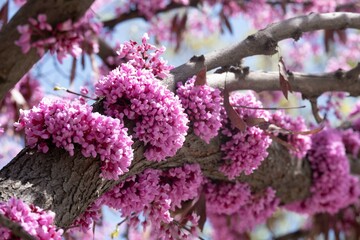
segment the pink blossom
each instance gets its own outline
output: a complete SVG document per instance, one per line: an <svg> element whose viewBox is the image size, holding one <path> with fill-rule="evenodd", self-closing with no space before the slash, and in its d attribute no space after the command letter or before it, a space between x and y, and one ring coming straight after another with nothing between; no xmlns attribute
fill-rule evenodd
<svg viewBox="0 0 360 240"><path fill-rule="evenodd" d="M75 233L75 232L80 231L86 233L89 228L91 227L94 222L98 222L101 218L102 213L101 212L102 201L99 198L86 209L87 210L75 219L72 225L77 227L70 229L70 232Z"/></svg>
<svg viewBox="0 0 360 240"><path fill-rule="evenodd" d="M137 69L129 62L120 66L101 79L96 85L96 94L101 97L105 97L104 102L105 114L122 119L125 117L134 121L135 125L134 129L134 137L144 142L146 149L144 155L148 160L159 161L164 160L166 157L175 155L176 151L182 147L188 127L187 126L188 120L179 99L156 80L152 70L146 69Z"/></svg>
<svg viewBox="0 0 360 240"><path fill-rule="evenodd" d="M274 213L280 201L275 195L275 191L271 188L267 188L264 192L253 195L249 198L247 202L239 207L239 210L229 215L225 214L210 213L208 216L211 224L213 227L213 239L223 239L236 240L246 232L251 230L257 225L264 222L268 218Z"/></svg>
<svg viewBox="0 0 360 240"><path fill-rule="evenodd" d="M350 175L349 163L345 152L345 148L343 143L341 134L338 130L332 129L327 129L312 136L312 146L308 153L308 158L311 165L312 173L312 177L311 196L304 200L289 204L287 208L296 212L313 214L320 212L327 212L333 214L352 203L354 203L360 195L360 191L357 178Z"/></svg>
<svg viewBox="0 0 360 240"><path fill-rule="evenodd" d="M109 191L104 194L101 198L103 203L115 209L121 209L121 213L123 217L130 217L133 212L140 213L144 208L147 205L155 200L156 195L159 195L161 190L159 184L161 171L157 170L148 169L143 173L138 175L127 179L121 182L116 186Z"/></svg>
<svg viewBox="0 0 360 240"><path fill-rule="evenodd" d="M221 145L221 150L224 154L222 164L219 169L228 177L232 179L239 175L243 172L248 175L252 173L268 155L267 150L271 143L270 137L265 134L264 131L257 127L248 127L245 131L241 132L230 123L229 120L225 120L225 126L222 130L222 134L223 134L230 139ZM260 109L243 108L242 106L257 108L261 108L262 106L260 102L256 100L255 96L252 94L245 94L237 93L230 96L230 104L236 107L236 110L240 117L244 119L249 118L264 118L265 120L269 120L270 115L267 111Z"/></svg>
<svg viewBox="0 0 360 240"><path fill-rule="evenodd" d="M220 95L220 90L212 88L206 85L200 86L194 86L194 84L196 77L193 77L188 80L184 86L180 82L178 85L177 93L185 110L194 129L194 133L204 140L205 142L209 143L211 138L217 135L219 130L221 126L221 103L222 99Z"/></svg>
<svg viewBox="0 0 360 240"><path fill-rule="evenodd" d="M341 131L342 139L343 142L347 153L351 154L355 157L357 157L359 153L360 147L360 133L357 131L352 130L354 129L349 129Z"/></svg>
<svg viewBox="0 0 360 240"><path fill-rule="evenodd" d="M200 167L196 164L186 164L184 166L163 171L152 169L147 169L142 173L124 180L103 195L82 214L74 224L80 224L82 230L89 228L93 221L86 218L93 216L97 219L98 206L104 204L121 211L121 215L128 218L128 221L132 227L137 227L141 222L144 227L151 226L151 233L152 237L159 236L177 236L178 232L178 228L175 224L170 212L181 206L182 202L195 199L199 196L199 192L203 179ZM188 220L195 229L198 218L195 216L187 216Z"/></svg>
<svg viewBox="0 0 360 240"><path fill-rule="evenodd" d="M168 195L171 200L171 211L181 207L181 202L193 199L199 195L199 189L202 184L203 180L202 173L199 164L187 164L181 167L173 168L163 172L160 177L160 183L163 188L168 188Z"/></svg>
<svg viewBox="0 0 360 240"><path fill-rule="evenodd" d="M51 54L57 54L57 59L61 62L69 54L74 57L77 57L84 52L89 54L98 52L98 45L96 36L98 35L101 29L101 24L93 21L93 15L91 12L87 12L81 19L74 23L70 20L60 23L56 27L52 27L47 21L47 18L45 14L38 14L37 19L31 18L28 20L29 24L22 25L18 26L18 30L21 35L19 39L14 43L21 47L23 53L27 53L31 48L35 48L41 57L48 49Z"/></svg>
<svg viewBox="0 0 360 240"><path fill-rule="evenodd" d="M225 214L229 215L237 212L244 205L248 202L251 196L251 190L248 184L236 182L237 183L213 182L209 182L204 186L204 190L206 197L206 204L207 212L218 214Z"/></svg>
<svg viewBox="0 0 360 240"><path fill-rule="evenodd" d="M15 198L11 198L6 202L0 202L0 213L6 217L10 220L21 225L23 229L33 236L40 240L47 240L49 239L60 240L63 238L61 236L64 231L60 229L56 229L54 222L55 214L50 211L45 211L42 209L33 205L28 205L20 200ZM0 233L1 239L8 240L15 238L9 229L3 228L5 227L0 227Z"/></svg>
<svg viewBox="0 0 360 240"><path fill-rule="evenodd" d="M266 149L270 146L271 142L268 136L265 135L262 130L256 127L251 127L243 132L239 132L235 134L231 135L231 139L229 140L221 146L221 150L224 154L223 159L224 164L219 168L229 179L233 179L237 176L242 172L248 175L252 173L261 163L268 155Z"/></svg>
<svg viewBox="0 0 360 240"><path fill-rule="evenodd" d="M164 21L163 19L159 18L155 17L157 18L153 18L150 22L150 25L148 31L149 35L154 36L155 36L156 40L160 42L167 42L173 44L175 44L177 40L177 36L172 31L172 25L170 21Z"/></svg>
<svg viewBox="0 0 360 240"><path fill-rule="evenodd" d="M330 57L327 63L326 68L327 71L336 71L339 69L343 69L341 70L347 71L354 67L352 64L356 62L357 62L357 56L356 51L352 50L355 49L359 46L360 42L360 38L357 32L347 31L346 34L346 44L342 43L341 39L335 37L334 40L337 45L336 52L336 57Z"/></svg>
<svg viewBox="0 0 360 240"><path fill-rule="evenodd" d="M149 38L146 32L142 38L142 44L139 44L134 41L130 41L120 45L117 51L118 56L113 59L114 63L120 63L127 62L133 66L137 69L147 69L151 71L155 77L161 79L165 78L173 67L166 62L161 56L165 51L165 47L158 48L155 46L148 43Z"/></svg>
<svg viewBox="0 0 360 240"><path fill-rule="evenodd" d="M291 71L304 71L305 67L308 62L307 60L313 56L320 55L321 53L321 46L315 41L320 38L319 34L315 32L310 34L304 34L300 40L296 42L292 39L288 41L284 47L287 54L286 61L287 68Z"/></svg>
<svg viewBox="0 0 360 240"><path fill-rule="evenodd" d="M117 177L127 171L133 157L133 152L131 146L133 142L127 134L127 130L119 120L96 113L92 113L92 109L89 105L83 104L76 100L72 102L61 100L53 100L45 99L37 106L30 110L21 111L19 122L15 124L17 130L25 130L26 139L27 145L33 148L37 147L39 151L46 153L49 149L48 145L50 141L58 147L64 148L71 156L74 155L75 143L80 145L83 156L88 157L95 157L99 155L101 160L101 176L107 179L117 179Z"/></svg>
<svg viewBox="0 0 360 240"><path fill-rule="evenodd" d="M39 103L43 97L44 94L39 82L30 72L22 77L20 81L5 95L5 97L0 104L1 117L0 118L0 126L3 126L5 130L13 129L13 123L17 120L20 107L21 108L30 108Z"/></svg>
<svg viewBox="0 0 360 240"><path fill-rule="evenodd" d="M319 106L319 110L325 115L329 116L331 112L335 117L340 120L342 119L342 116L340 112L342 102L345 98L347 95L347 93L343 92L328 92L323 94L323 96L327 97L327 100L324 102L326 103Z"/></svg>
<svg viewBox="0 0 360 240"><path fill-rule="evenodd" d="M289 152L298 159L302 159L310 148L311 144L311 139L310 135L305 135L297 134L295 133L307 130L304 119L301 117L297 117L296 119L292 119L292 118L281 111L276 111L272 116L271 122L277 126L290 131L294 132L295 134L280 135L283 137L285 137L287 142L297 150L295 151L290 148Z"/></svg>

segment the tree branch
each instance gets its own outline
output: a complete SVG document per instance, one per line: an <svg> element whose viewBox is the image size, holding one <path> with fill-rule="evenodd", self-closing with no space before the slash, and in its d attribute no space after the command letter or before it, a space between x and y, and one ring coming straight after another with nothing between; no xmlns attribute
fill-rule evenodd
<svg viewBox="0 0 360 240"><path fill-rule="evenodd" d="M318 14L312 13L308 15L293 18L268 25L265 29L261 30L254 34L249 36L244 40L238 43L223 49L214 51L204 55L205 62L190 61L171 70L171 74L168 78L164 80L164 84L172 91L175 91L177 82L182 81L183 83L189 78L197 74L205 65L208 71L221 67L232 66L239 64L243 58L256 55L271 55L276 53L277 43L282 40L290 38L299 39L304 32L309 32L319 30L353 28L360 29L360 14L344 12L339 12L335 13L328 13ZM336 76L331 73L332 82L327 84L319 84L321 88L316 94L317 97L324 92L334 90L346 82L336 81ZM108 56L114 56L115 52L111 48L106 42L100 39L100 48L99 55L105 63ZM273 83L267 82L265 78L269 76L258 74L255 79L261 80L265 85L258 84L259 90L251 88L256 91L273 90L278 90ZM304 79L315 78L321 80L327 76L308 75L301 77L306 85L302 86L298 85L298 91L305 93L311 91L308 86L312 86ZM330 87L327 91L326 88L335 82L334 87ZM348 89L351 90L354 85L353 83ZM251 81L251 75L246 78Z"/></svg>
<svg viewBox="0 0 360 240"><path fill-rule="evenodd" d="M144 16L136 9L137 10L131 10L130 12L124 13L113 19L104 21L103 24L104 27L109 27L107 28L112 29L118 24L125 21L137 18L142 18L146 20ZM199 4L200 0L192 0L186 5L180 3L172 2L164 8L157 11L153 14L156 15L165 12L167 12L178 8L187 7L195 7Z"/></svg>
<svg viewBox="0 0 360 240"><path fill-rule="evenodd" d="M340 75L336 72L319 74L308 74L293 72L288 76L291 87L293 91L302 93L306 98L317 97L326 92L333 91L342 91L347 92L352 96L360 96L360 82L359 75L348 78L350 72L359 67L353 69ZM260 72L256 71L254 72L250 72L245 76L240 75L230 72L219 74L212 74L207 76L207 81L210 86L217 88L224 89L225 83L226 80L226 87L229 91L244 90L253 90L257 92L266 91L272 91L281 90L279 82L279 72Z"/></svg>
<svg viewBox="0 0 360 240"><path fill-rule="evenodd" d="M27 54L23 54L20 47L15 45L15 41L19 39L19 34L17 30L17 26L27 24L29 18L36 18L38 14L45 13L49 24L54 25L69 19L75 20L81 17L90 6L94 0L85 0L81 1L75 0L50 0L44 1L28 0L26 4L20 9L10 21L10 22L3 27L0 33L0 63L1 61L0 70L0 101L5 95L31 68L40 58L35 49L30 50Z"/></svg>
<svg viewBox="0 0 360 240"><path fill-rule="evenodd" d="M254 34L249 36L244 40L232 46L206 54L204 63L209 71L213 69L225 66L237 65L243 58L256 55L271 55L276 53L277 43L282 40L290 38L298 39L304 33L319 30L353 28L360 29L360 14L344 12L338 12L336 13L328 13L320 14L312 13L308 15L293 18L268 25L265 29L261 30ZM203 63L197 62L189 62L175 68L171 72L173 75L166 79L167 84L172 91L176 88L176 82L181 81L185 81L200 71L203 67Z"/></svg>
<svg viewBox="0 0 360 240"><path fill-rule="evenodd" d="M100 178L100 160L82 157L81 151L77 150L72 158L65 150L52 147L48 154L43 154L27 148L22 151L6 166L0 172L0 202L14 196L28 203L32 203L42 208L51 210L56 213L56 225L63 228L68 227L79 214L85 210L90 203L119 182L135 174L142 173L146 168L164 169L181 166L187 163L199 163L205 176L217 180L230 181L218 169L222 154L220 150L220 137L213 139L210 144L207 144L192 133L189 133L183 146L175 156L161 162L149 162L143 156L143 145L138 141L133 145L135 156L128 173L121 176L118 181L110 181ZM268 150L269 156L257 170L251 175L241 175L237 180L249 183L255 192L264 189L269 186L273 187L277 192L277 196L285 203L305 198L308 194L311 180L310 167L306 160L299 167L298 160L291 158L287 149L275 143Z"/></svg>
<svg viewBox="0 0 360 240"><path fill-rule="evenodd" d="M13 234L14 235L21 238L21 239L28 240L36 240L36 238L24 230L22 226L17 223L12 221L6 217L4 215L0 214L0 226L4 227L10 230Z"/></svg>

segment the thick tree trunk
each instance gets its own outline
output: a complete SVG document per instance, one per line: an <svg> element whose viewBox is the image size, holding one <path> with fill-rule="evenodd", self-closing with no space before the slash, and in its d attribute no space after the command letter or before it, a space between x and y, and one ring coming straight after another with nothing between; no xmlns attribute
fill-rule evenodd
<svg viewBox="0 0 360 240"><path fill-rule="evenodd" d="M23 150L5 167L0 172L0 200L5 200L13 196L46 209L56 212L56 224L61 227L68 227L77 216L85 210L87 206L103 193L120 181L130 176L141 172L148 168L167 169L165 168L180 166L186 163L199 163L205 175L211 179L228 181L226 177L217 170L221 158L220 145L220 138L213 139L209 145L190 132L184 145L175 156L159 163L146 161L143 156L143 147L138 141L134 145L135 157L129 172L121 176L118 181L108 181L99 177L100 171L100 163L99 159L84 158L78 150L72 158L65 150L52 147L48 154L43 154L27 148ZM263 163L259 169L249 176L241 175L238 180L249 183L255 192L270 186L274 188L282 202L286 203L306 197L309 191L311 175L309 166L307 162L293 159L289 156L287 149L274 143L269 150L269 156Z"/></svg>

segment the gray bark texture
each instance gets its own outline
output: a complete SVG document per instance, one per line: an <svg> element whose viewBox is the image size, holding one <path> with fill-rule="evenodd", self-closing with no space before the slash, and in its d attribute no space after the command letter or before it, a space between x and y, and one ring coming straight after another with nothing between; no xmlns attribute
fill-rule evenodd
<svg viewBox="0 0 360 240"><path fill-rule="evenodd" d="M15 196L27 202L55 212L57 225L61 227L68 227L79 214L84 211L89 204L107 190L128 177L143 172L146 168L163 169L181 166L187 163L199 163L206 177L216 180L230 181L224 175L217 170L221 159L220 144L220 137L213 139L210 144L207 144L192 133L189 133L183 146L176 155L162 162L148 162L143 156L143 146L139 141L134 144L135 157L128 173L121 176L118 181L110 181L100 178L100 160L83 157L80 151L76 151L74 156L70 157L68 153L64 150L53 147L48 153L44 154L25 148L6 166L0 172L0 201ZM288 150L275 143L269 149L269 156L253 174L247 176L243 175L239 176L237 180L249 183L255 192L264 189L269 186L273 187L277 192L277 196L281 199L282 203L286 203L305 198L309 192L311 173L308 161L293 159L288 155Z"/></svg>

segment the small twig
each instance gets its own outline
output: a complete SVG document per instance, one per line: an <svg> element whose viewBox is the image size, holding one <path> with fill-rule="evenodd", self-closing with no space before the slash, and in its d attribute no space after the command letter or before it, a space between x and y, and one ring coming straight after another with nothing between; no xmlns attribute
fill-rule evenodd
<svg viewBox="0 0 360 240"><path fill-rule="evenodd" d="M56 91L63 90L69 93L79 96L92 100L97 101L98 99L93 98L86 95L82 95L84 94L74 92L66 88L58 86L55 86L54 89Z"/></svg>
<svg viewBox="0 0 360 240"><path fill-rule="evenodd" d="M323 120L324 119L320 116L319 112L319 109L317 105L317 99L315 98L310 98L309 100L310 102L313 115L317 123L321 123Z"/></svg>
<svg viewBox="0 0 360 240"><path fill-rule="evenodd" d="M125 222L129 219L127 218L124 219L116 225L118 226L116 227L119 227L121 225L123 225L121 224Z"/></svg>
<svg viewBox="0 0 360 240"><path fill-rule="evenodd" d="M303 108L307 107L305 105L296 107L252 107L241 105L233 105L231 106L236 107L248 109L253 109L257 110L255 109L264 110L280 110L297 109Z"/></svg>
<svg viewBox="0 0 360 240"><path fill-rule="evenodd" d="M191 230L185 225L180 224L178 221L174 220L173 222L175 222L173 223L180 227L182 228L180 229L183 229L187 231L191 234L192 234ZM202 240L206 240L200 236L198 236L198 239Z"/></svg>
<svg viewBox="0 0 360 240"><path fill-rule="evenodd" d="M4 215L0 214L0 225L7 228L16 236L22 238L20 239L29 240L36 240L36 238L25 231L21 225L17 223L12 221L6 217Z"/></svg>

